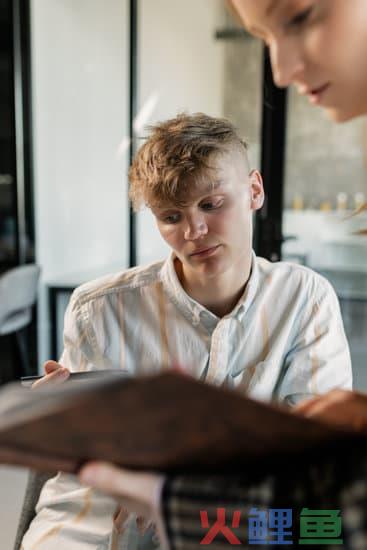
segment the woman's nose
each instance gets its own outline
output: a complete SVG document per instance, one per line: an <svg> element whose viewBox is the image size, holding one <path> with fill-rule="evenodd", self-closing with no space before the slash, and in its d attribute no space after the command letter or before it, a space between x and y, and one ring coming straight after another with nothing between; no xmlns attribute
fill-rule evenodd
<svg viewBox="0 0 367 550"><path fill-rule="evenodd" d="M274 41L269 45L270 53L270 57L274 81L277 86L281 88L287 87L291 84L296 82L304 72L304 62L302 54L299 48L293 42L282 40Z"/></svg>

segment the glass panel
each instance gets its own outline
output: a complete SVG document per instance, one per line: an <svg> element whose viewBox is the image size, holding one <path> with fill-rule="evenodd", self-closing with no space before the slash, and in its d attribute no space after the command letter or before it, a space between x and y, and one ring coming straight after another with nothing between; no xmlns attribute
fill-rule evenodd
<svg viewBox="0 0 367 550"><path fill-rule="evenodd" d="M340 301L346 331L352 354L355 388L367 390L367 373L364 357L364 335L367 329L367 236L357 234L367 226L367 215L364 213L351 217L352 212L364 201L367 194L367 179L363 133L365 121L359 120L343 125L337 125L326 119L322 112L309 105L306 99L299 96L292 89L289 99L288 117L283 232L286 239L282 248L283 258L297 261L314 269L328 278L335 288Z"/></svg>
<svg viewBox="0 0 367 550"><path fill-rule="evenodd" d="M0 127L0 270L5 270L16 262L16 218L14 164L15 144L14 140L13 99L12 45L12 31L11 4L10 0L1 0L0 5L0 117L1 122Z"/></svg>
<svg viewBox="0 0 367 550"><path fill-rule="evenodd" d="M244 34L236 25L232 17L226 10L223 0L188 0L184 3L180 0L139 0L139 106L140 110L138 135L144 136L144 125L164 120L184 111L191 113L202 112L211 115L229 118L237 127L242 137L251 142L250 161L258 167L260 133L261 99L262 47L260 43ZM167 256L168 248L158 234L153 217L146 208L138 216L138 264L162 259Z"/></svg>

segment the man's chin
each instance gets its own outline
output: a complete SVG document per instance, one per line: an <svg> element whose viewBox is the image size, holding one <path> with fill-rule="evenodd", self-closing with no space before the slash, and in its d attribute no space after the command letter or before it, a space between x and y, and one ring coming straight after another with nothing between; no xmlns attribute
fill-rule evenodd
<svg viewBox="0 0 367 550"><path fill-rule="evenodd" d="M202 262L196 262L191 264L191 269L192 271L202 275L205 274L209 279L216 276L220 275L227 270L223 264L223 262L217 259L212 258Z"/></svg>

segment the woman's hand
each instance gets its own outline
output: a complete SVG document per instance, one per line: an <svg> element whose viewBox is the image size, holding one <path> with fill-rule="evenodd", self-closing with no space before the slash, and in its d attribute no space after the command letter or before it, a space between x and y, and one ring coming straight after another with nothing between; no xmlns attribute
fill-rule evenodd
<svg viewBox="0 0 367 550"><path fill-rule="evenodd" d="M103 462L89 462L82 467L79 473L79 479L81 483L109 494L115 498L121 506L115 518L115 524L122 523L127 520L129 513L133 513L137 515L137 526L142 534L149 526L155 524L161 544L161 548L167 548L162 519L160 513L160 502L161 490L164 480L164 476L149 472L140 472L119 468L111 464Z"/></svg>
<svg viewBox="0 0 367 550"><path fill-rule="evenodd" d="M296 414L299 414L308 418L313 418L320 421L337 427L350 429L359 432L365 432L367 435L367 395L357 392L335 389L328 393L303 402L296 406L293 410Z"/></svg>
<svg viewBox="0 0 367 550"><path fill-rule="evenodd" d="M89 462L80 469L79 478L82 483L100 490L113 496L129 509L130 511L148 518L152 517L159 506L159 492L162 484L163 476L147 472L138 472L120 468L108 463L102 462Z"/></svg>

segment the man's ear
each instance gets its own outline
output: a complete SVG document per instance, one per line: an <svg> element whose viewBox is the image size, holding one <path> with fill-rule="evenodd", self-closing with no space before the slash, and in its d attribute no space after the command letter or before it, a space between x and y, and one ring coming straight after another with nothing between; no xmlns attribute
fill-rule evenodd
<svg viewBox="0 0 367 550"><path fill-rule="evenodd" d="M252 170L249 175L250 180L251 198L251 203L250 205L252 210L259 210L263 206L264 200L264 192L262 176L258 170Z"/></svg>

